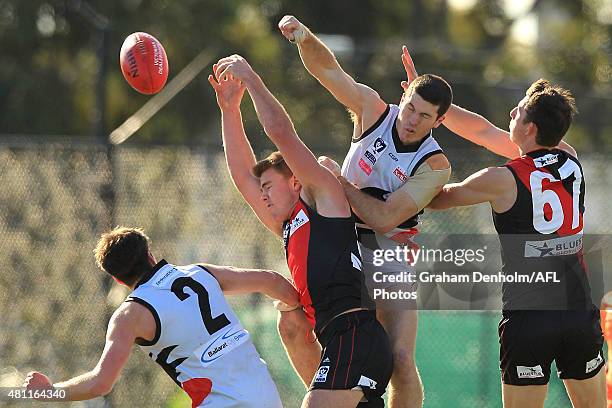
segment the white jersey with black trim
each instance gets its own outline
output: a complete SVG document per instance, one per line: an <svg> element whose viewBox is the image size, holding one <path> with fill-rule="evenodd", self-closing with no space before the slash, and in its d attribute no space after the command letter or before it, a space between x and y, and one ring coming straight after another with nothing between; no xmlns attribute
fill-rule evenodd
<svg viewBox="0 0 612 408"><path fill-rule="evenodd" d="M139 338L136 343L192 398L192 407L262 407L277 408L282 406L278 392L265 363L260 357L246 331L227 302L217 281L210 272L201 265L175 266L162 260L139 283L136 288L126 300L136 302L148 308L153 315L157 325L155 338L149 342Z"/></svg>
<svg viewBox="0 0 612 408"><path fill-rule="evenodd" d="M357 139L352 140L351 146L342 166L342 175L364 192L385 201L389 194L399 189L417 170L419 166L432 156L444 152L431 134L417 143L405 144L400 141L395 123L400 110L397 105L390 104L375 124L374 124ZM414 228L418 223L418 214L402 223L397 228L386 235L390 237ZM370 229L366 224L357 219L357 226L361 228Z"/></svg>

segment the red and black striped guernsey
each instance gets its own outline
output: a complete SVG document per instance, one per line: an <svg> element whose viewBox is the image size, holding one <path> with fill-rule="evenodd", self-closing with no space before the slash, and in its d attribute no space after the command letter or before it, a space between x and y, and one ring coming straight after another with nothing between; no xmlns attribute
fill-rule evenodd
<svg viewBox="0 0 612 408"><path fill-rule="evenodd" d="M317 334L335 316L349 309L362 308L375 309L374 303L368 295L363 274L354 221L353 217L343 218L331 218L322 216L300 199L296 204L289 219L283 224L283 235L288 265L302 305Z"/></svg>

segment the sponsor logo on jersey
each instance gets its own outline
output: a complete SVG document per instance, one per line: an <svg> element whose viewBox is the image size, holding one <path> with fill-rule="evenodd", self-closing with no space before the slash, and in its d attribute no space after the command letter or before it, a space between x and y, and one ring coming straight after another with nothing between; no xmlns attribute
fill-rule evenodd
<svg viewBox="0 0 612 408"><path fill-rule="evenodd" d="M155 286L159 287L170 277L174 275L178 272L178 270L174 268L172 268L168 271L162 276L157 280L154 283Z"/></svg>
<svg viewBox="0 0 612 408"><path fill-rule="evenodd" d="M538 168L539 168L547 166L558 162L558 154L546 154L546 155L534 159L534 163L537 169Z"/></svg>
<svg viewBox="0 0 612 408"><path fill-rule="evenodd" d="M321 366L317 372L315 376L314 382L325 382L328 374L329 372L329 366Z"/></svg>
<svg viewBox="0 0 612 408"><path fill-rule="evenodd" d="M330 363L330 361L329 357L326 357L323 361L323 363Z"/></svg>
<svg viewBox="0 0 612 408"><path fill-rule="evenodd" d="M206 366L229 352L239 345L245 342L248 338L248 332L240 326L233 326L224 332L223 334L216 337L207 343L200 347L195 352L196 356L199 358L202 365Z"/></svg>
<svg viewBox="0 0 612 408"><path fill-rule="evenodd" d="M397 166L393 172L393 173L401 182L405 182L407 180L407 176L402 169L398 166L398 168Z"/></svg>
<svg viewBox="0 0 612 408"><path fill-rule="evenodd" d="M586 363L586 369L585 373L589 373L593 371L603 362L603 358L599 352L595 359L591 360Z"/></svg>
<svg viewBox="0 0 612 408"><path fill-rule="evenodd" d="M360 159L359 163L359 167L368 175L370 175L372 171L372 168L362 159Z"/></svg>
<svg viewBox="0 0 612 408"><path fill-rule="evenodd" d="M304 210L303 209L298 212L298 214L291 220L289 230L289 237L290 237L300 228L309 222L309 219Z"/></svg>
<svg viewBox="0 0 612 408"><path fill-rule="evenodd" d="M583 246L583 235L581 233L573 235L567 236L541 241L525 241L524 256L527 257L542 257L557 256L572 255L581 251Z"/></svg>
<svg viewBox="0 0 612 408"><path fill-rule="evenodd" d="M358 383L359 386L363 386L367 387L371 389L376 389L377 383L377 382L369 378L362 375L361 376Z"/></svg>
<svg viewBox="0 0 612 408"><path fill-rule="evenodd" d="M391 152L388 153L388 154L391 159L396 162L397 162L400 160Z"/></svg>
<svg viewBox="0 0 612 408"><path fill-rule="evenodd" d="M533 367L521 366L517 366L517 371L518 377L519 379L524 378L535 378L544 377L544 374L541 365L538 365Z"/></svg>
<svg viewBox="0 0 612 408"><path fill-rule="evenodd" d="M366 150L364 154L365 157L373 164L375 164L377 160L375 156L371 152Z"/></svg>

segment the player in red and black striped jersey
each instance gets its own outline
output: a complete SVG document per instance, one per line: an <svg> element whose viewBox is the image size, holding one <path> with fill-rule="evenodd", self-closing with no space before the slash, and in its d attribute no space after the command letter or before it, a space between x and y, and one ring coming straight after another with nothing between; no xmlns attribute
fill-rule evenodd
<svg viewBox="0 0 612 408"><path fill-rule="evenodd" d="M561 141L569 127L576 109L572 93L543 80L532 83L525 96L511 112L510 133L497 128L481 116L452 105L445 122L446 126L460 135L507 157L513 159L504 166L484 169L470 176L461 183L448 184L430 204L430 208L439 209L489 202L492 208L495 227L500 237L504 273L517 273L529 274L534 271L555 271L557 280L534 284L504 283L502 287L503 315L499 328L504 408L544 407L552 360L556 362L559 377L563 380L574 407L605 407L604 359L602 352L603 337L599 323L599 312L593 304L582 254L582 236L585 195L583 171L574 149Z"/></svg>
<svg viewBox="0 0 612 408"><path fill-rule="evenodd" d="M376 318L375 307L366 290L354 221L341 184L332 173L320 165L312 153L300 140L287 113L266 87L261 79L242 57L235 55L221 59L213 68L215 75L209 77L222 112L223 141L230 174L238 189L263 224L276 234L284 238L288 265L302 305L306 313L308 332L314 331L322 349L318 366L308 366L313 356L305 356L303 361L293 361L297 371L310 388L301 407L384 407L382 397L390 378L393 364L390 344L385 331ZM280 151L257 163L244 131L240 111L240 103L245 90L249 92L259 118L267 135Z"/></svg>

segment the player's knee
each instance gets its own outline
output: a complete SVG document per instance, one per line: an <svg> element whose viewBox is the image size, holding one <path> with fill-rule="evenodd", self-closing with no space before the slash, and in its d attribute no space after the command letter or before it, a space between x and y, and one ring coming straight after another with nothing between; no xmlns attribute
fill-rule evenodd
<svg viewBox="0 0 612 408"><path fill-rule="evenodd" d="M295 312L279 312L279 315L277 323L277 328L280 336L283 342L288 342L294 341L299 337L301 332L303 331L301 322Z"/></svg>
<svg viewBox="0 0 612 408"><path fill-rule="evenodd" d="M405 349L400 348L393 351L393 362L394 366L393 377L403 383L409 383L420 380L419 379L418 373L413 353Z"/></svg>

